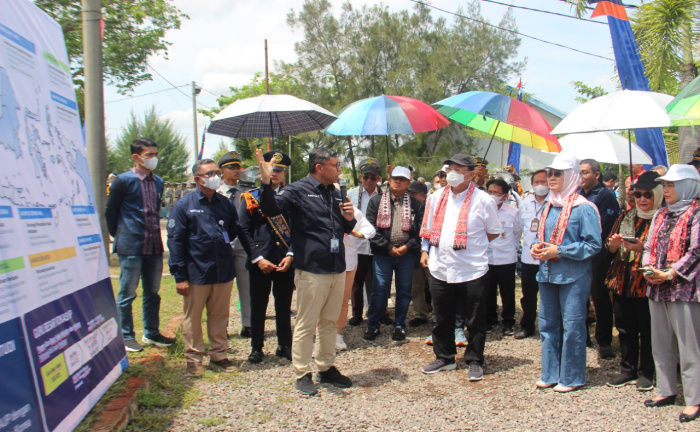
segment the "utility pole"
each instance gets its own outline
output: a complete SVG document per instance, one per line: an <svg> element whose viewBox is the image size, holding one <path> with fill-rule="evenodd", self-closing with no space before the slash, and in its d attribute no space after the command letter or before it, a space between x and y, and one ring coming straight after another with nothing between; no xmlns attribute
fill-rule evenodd
<svg viewBox="0 0 700 432"><path fill-rule="evenodd" d="M95 210L99 218L105 250L109 255L109 235L104 215L104 211L106 203L106 147L104 113L103 73L103 62L101 20L101 0L82 0L83 43L85 88L84 100L85 114L85 132L87 156L95 202Z"/></svg>
<svg viewBox="0 0 700 432"><path fill-rule="evenodd" d="M198 130L197 119L197 109L196 96L201 92L201 88L196 85L195 81L191 81L192 92L193 114L194 136L194 161L197 161L199 158Z"/></svg>

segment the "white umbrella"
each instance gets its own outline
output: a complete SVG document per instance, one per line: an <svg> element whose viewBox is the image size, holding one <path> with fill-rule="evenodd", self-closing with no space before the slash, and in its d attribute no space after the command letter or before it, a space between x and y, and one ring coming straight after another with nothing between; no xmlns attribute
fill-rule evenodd
<svg viewBox="0 0 700 432"><path fill-rule="evenodd" d="M589 159L593 159L599 162L621 164L625 164L629 163L630 155L628 139L611 132L594 132L596 133L574 134L568 135L559 139L562 149L574 154L578 160ZM631 156L635 163L646 164L653 164L652 159L644 150L635 143L631 143L631 148L632 152Z"/></svg>
<svg viewBox="0 0 700 432"><path fill-rule="evenodd" d="M550 133L558 135L564 134L651 128L671 126L671 119L665 108L673 99L671 95L647 91L623 90L592 99L576 108L559 123Z"/></svg>
<svg viewBox="0 0 700 432"><path fill-rule="evenodd" d="M255 97L238 100L227 107L215 116L206 132L236 138L250 138L283 137L290 136L305 132L324 129L338 118L334 114L317 105L290 95L264 95Z"/></svg>

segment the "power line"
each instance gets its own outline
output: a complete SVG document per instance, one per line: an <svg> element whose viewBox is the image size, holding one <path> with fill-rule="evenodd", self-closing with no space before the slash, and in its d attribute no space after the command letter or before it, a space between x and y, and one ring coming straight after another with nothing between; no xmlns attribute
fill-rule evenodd
<svg viewBox="0 0 700 432"><path fill-rule="evenodd" d="M519 32L494 25L487 22L446 10L423 2L419 0L409 0L409 1L429 7L439 11L465 19L477 22L496 29L514 34L540 42L551 45L556 46L586 55L599 58L610 61L614 61L613 59L567 46L528 35Z"/></svg>
<svg viewBox="0 0 700 432"><path fill-rule="evenodd" d="M521 9L530 11L543 13L580 21L592 23L603 25L607 25L607 23L601 21L597 21L585 18L581 18L574 16L551 11L533 8L500 2L493 0L481 0L481 1L500 5L510 7L510 8Z"/></svg>
<svg viewBox="0 0 700 432"><path fill-rule="evenodd" d="M172 88L166 88L168 89L164 89L152 92L139 95L132 96L124 98L105 102L105 104L114 103L133 99L151 95L168 91L172 91L174 89ZM178 87L185 87L189 85L190 84L185 84Z"/></svg>
<svg viewBox="0 0 700 432"><path fill-rule="evenodd" d="M219 95L212 92L208 90L201 87L200 87L202 90L218 98L224 97L221 95Z"/></svg>
<svg viewBox="0 0 700 432"><path fill-rule="evenodd" d="M184 92L177 86L176 86L167 79L150 65L150 63L147 63L148 67L167 83L174 89L175 89L189 99L191 99L192 96ZM211 110L211 107L200 102L197 102L198 105L200 105L209 110Z"/></svg>

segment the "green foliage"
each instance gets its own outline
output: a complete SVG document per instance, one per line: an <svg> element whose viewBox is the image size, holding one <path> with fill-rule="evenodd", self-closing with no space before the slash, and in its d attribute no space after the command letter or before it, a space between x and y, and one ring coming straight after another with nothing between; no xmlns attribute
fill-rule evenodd
<svg viewBox="0 0 700 432"><path fill-rule="evenodd" d="M102 14L104 21L104 40L103 44L104 72L107 84L114 85L123 93L133 90L139 83L152 79L151 74L146 72L148 57L155 55L164 55L167 59L168 47L172 44L164 38L167 31L180 28L181 20L190 18L168 0L113 0L102 2ZM56 20L61 25L64 35L75 85L81 89L77 95L82 106L83 68L83 53L81 0L34 0L35 4Z"/></svg>
<svg viewBox="0 0 700 432"><path fill-rule="evenodd" d="M601 86L590 87L581 81L574 81L570 83L572 84L579 95L574 99L580 103L584 103L590 100L607 94L604 88Z"/></svg>
<svg viewBox="0 0 700 432"><path fill-rule="evenodd" d="M129 170L133 165L130 146L134 139L141 137L151 138L158 144L159 158L158 166L154 172L168 181L186 181L189 168L190 151L185 144L185 139L174 128L170 120L161 118L153 106L140 120L133 112L129 123L123 128L123 132L118 138L115 146L108 146L107 157L107 172L115 172L119 173Z"/></svg>

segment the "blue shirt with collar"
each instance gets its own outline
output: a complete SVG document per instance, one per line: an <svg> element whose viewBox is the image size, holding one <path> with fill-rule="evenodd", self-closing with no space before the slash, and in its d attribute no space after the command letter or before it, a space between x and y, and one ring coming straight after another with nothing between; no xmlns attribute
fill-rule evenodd
<svg viewBox="0 0 700 432"><path fill-rule="evenodd" d="M331 185L325 187L311 175L287 186L277 195L269 184L262 186L260 197L260 210L266 215L272 216L286 211L289 215L292 235L292 247L294 251L294 265L296 269L318 274L332 274L343 273L346 269L343 239L345 233L349 234L356 224L356 220L347 221L342 215L339 205L341 201L340 193ZM331 241L334 237L338 239L339 249L337 253L330 253Z"/></svg>
<svg viewBox="0 0 700 432"><path fill-rule="evenodd" d="M171 210L171 217L168 222L168 246L170 253L169 264L171 273L177 282L187 281L199 285L207 285L227 282L235 278L235 268L232 264L233 260L233 251L230 243L238 236L240 229L236 208L230 200L218 193L214 193L211 201L198 189L180 199ZM229 238L225 238L225 231Z"/></svg>

